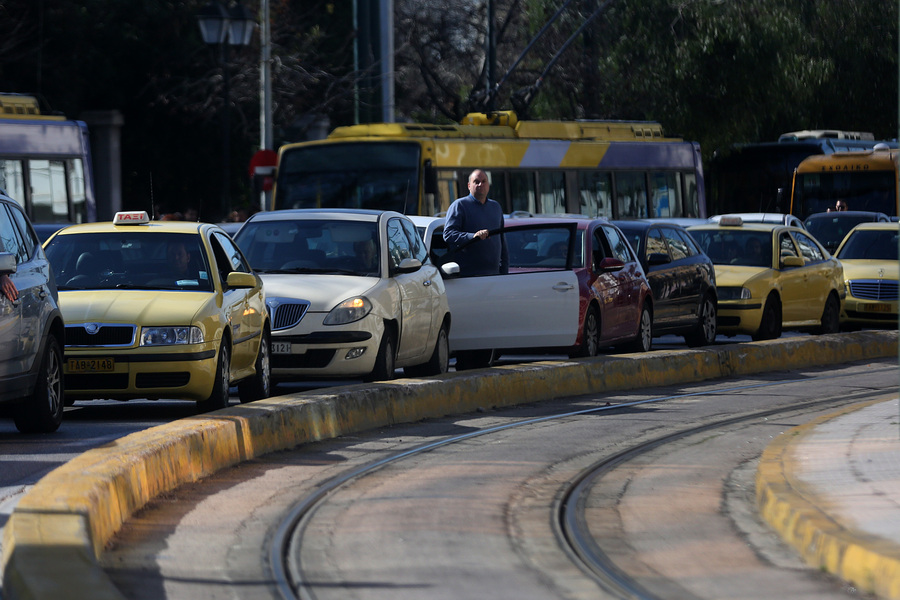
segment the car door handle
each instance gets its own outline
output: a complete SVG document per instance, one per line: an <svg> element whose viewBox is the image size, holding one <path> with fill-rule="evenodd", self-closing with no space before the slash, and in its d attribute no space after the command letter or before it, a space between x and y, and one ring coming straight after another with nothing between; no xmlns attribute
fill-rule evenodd
<svg viewBox="0 0 900 600"><path fill-rule="evenodd" d="M573 285L562 282L554 285L552 289L556 291L563 292L568 291L574 289L575 286Z"/></svg>
<svg viewBox="0 0 900 600"><path fill-rule="evenodd" d="M422 284L426 287L428 287L432 285L432 280L425 280Z"/></svg>

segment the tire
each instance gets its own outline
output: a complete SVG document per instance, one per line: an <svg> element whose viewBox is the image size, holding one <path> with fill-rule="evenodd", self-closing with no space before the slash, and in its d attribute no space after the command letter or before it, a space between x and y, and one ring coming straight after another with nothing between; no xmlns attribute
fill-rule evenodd
<svg viewBox="0 0 900 600"><path fill-rule="evenodd" d="M271 390L270 343L268 331L264 331L261 340L255 364L255 374L251 377L243 381L238 384L238 392L241 403L246 403L268 398L271 394Z"/></svg>
<svg viewBox="0 0 900 600"><path fill-rule="evenodd" d="M475 350L461 351L456 353L456 371L461 371L482 368L487 368L491 366L494 352L491 348L487 350Z"/></svg>
<svg viewBox="0 0 900 600"><path fill-rule="evenodd" d="M212 392L207 400L198 402L198 408L201 413L209 412L227 407L229 403L230 369L230 346L227 339L223 339L221 345L216 369L215 380Z"/></svg>
<svg viewBox="0 0 900 600"><path fill-rule="evenodd" d="M404 368L404 373L408 376L415 377L437 375L442 374L447 372L449 368L449 335L448 326L445 322L439 331L433 352L428 362L422 364Z"/></svg>
<svg viewBox="0 0 900 600"><path fill-rule="evenodd" d="M599 355L600 343L600 320L595 307L589 307L585 316L582 334L582 343L574 352L569 355L573 358L582 357L593 357Z"/></svg>
<svg viewBox="0 0 900 600"><path fill-rule="evenodd" d="M754 341L773 339L779 338L782 333L782 312L780 303L774 295L770 295L767 299L764 308L760 326L756 333L751 336Z"/></svg>
<svg viewBox="0 0 900 600"><path fill-rule="evenodd" d="M837 298L832 293L826 301L821 320L821 325L816 331L817 334L825 334L838 333L840 330L840 304Z"/></svg>
<svg viewBox="0 0 900 600"><path fill-rule="evenodd" d="M388 328L386 328L381 341L373 370L367 379L370 381L386 381L394 378L395 366L395 345L393 332Z"/></svg>
<svg viewBox="0 0 900 600"><path fill-rule="evenodd" d="M689 347L695 347L712 345L715 341L717 330L717 308L712 296L706 295L701 303L699 310L699 321L696 328L684 336L686 342Z"/></svg>
<svg viewBox="0 0 900 600"><path fill-rule="evenodd" d="M639 324L638 333L635 339L624 347L630 352L648 352L652 347L652 316L649 309L645 304L642 308Z"/></svg>
<svg viewBox="0 0 900 600"><path fill-rule="evenodd" d="M18 430L23 433L50 433L56 431L62 423L64 404L63 373L63 353L61 344L55 336L49 335L41 362L40 372L32 395L23 403L17 407L14 416L14 421Z"/></svg>

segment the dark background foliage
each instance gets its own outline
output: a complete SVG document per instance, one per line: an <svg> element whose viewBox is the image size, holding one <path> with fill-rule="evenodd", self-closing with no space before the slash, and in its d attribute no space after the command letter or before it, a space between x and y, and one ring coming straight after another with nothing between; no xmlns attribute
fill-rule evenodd
<svg viewBox="0 0 900 600"><path fill-rule="evenodd" d="M506 110L516 105L531 118L639 119L660 121L668 133L701 142L705 159L737 142L769 141L786 131L819 127L870 131L883 140L897 137L897 3L892 0L568 0L495 0L497 77L502 77L542 27L565 4L566 8L499 88L495 107ZM198 205L205 220L216 220L221 195L223 67L216 50L203 44L195 18L204 0L0 0L0 92L39 94L47 107L75 119L86 111L114 109L123 113L123 201L126 208L150 208L151 201L170 211ZM370 114L353 103L358 84L367 73L355 72L353 3L322 0L270 0L275 144L304 139L323 123L329 128L354 122L354 114ZM486 0L394 0L396 116L399 121L450 122L462 118L485 85ZM228 58L231 154L230 195L235 205L251 203L246 164L259 146L259 35L249 47L231 49ZM600 13L565 52L555 55L595 10ZM259 0L244 1L255 15ZM530 90L535 96L526 106L520 101ZM535 87L551 60L542 85Z"/></svg>

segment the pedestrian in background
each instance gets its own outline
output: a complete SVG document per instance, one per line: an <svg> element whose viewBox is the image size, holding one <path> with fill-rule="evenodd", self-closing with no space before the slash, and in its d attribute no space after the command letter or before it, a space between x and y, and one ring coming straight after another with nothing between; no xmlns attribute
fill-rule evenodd
<svg viewBox="0 0 900 600"><path fill-rule="evenodd" d="M468 181L469 195L455 200L450 206L446 215L443 236L451 252L455 252L452 259L460 265L460 274L466 276L508 273L508 253L505 238L502 234L491 236L489 231L503 229L504 220L502 208L499 203L488 198L490 186L486 172L477 168L470 175Z"/></svg>

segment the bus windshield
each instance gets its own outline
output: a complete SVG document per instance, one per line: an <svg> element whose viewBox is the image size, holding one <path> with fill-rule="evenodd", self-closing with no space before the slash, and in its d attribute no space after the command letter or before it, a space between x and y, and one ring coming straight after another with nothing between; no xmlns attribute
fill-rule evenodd
<svg viewBox="0 0 900 600"><path fill-rule="evenodd" d="M280 160L275 190L275 206L280 209L305 208L342 208L392 210L405 214L416 214L418 209L420 149L417 143L389 142L348 142L333 144L304 146L285 150Z"/></svg>
<svg viewBox="0 0 900 600"><path fill-rule="evenodd" d="M881 212L890 215L897 215L897 200L895 182L896 174L892 171L852 171L840 172L797 173L795 187L794 214L805 217L814 213L823 212L834 207L837 199L845 199L851 210Z"/></svg>

